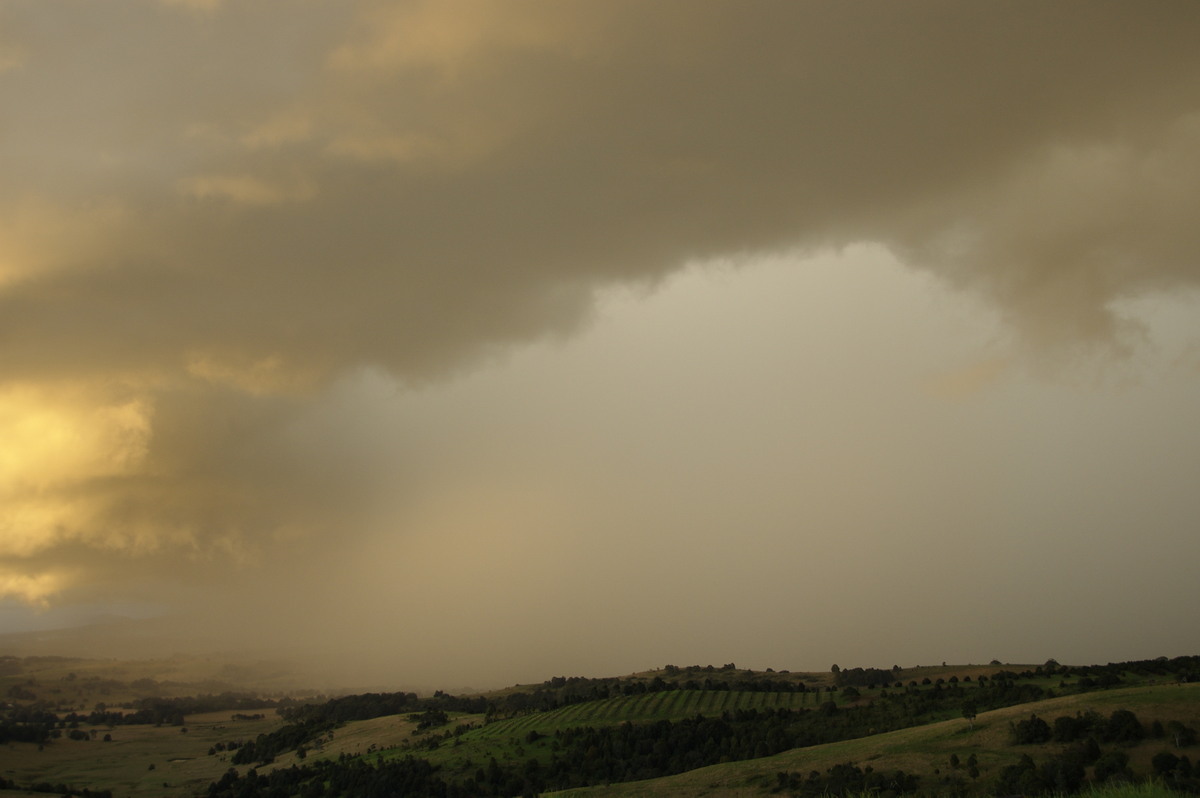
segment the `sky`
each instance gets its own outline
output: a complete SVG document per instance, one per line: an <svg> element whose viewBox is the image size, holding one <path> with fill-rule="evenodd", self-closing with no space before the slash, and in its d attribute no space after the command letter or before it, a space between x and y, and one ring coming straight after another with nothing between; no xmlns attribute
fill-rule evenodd
<svg viewBox="0 0 1200 798"><path fill-rule="evenodd" d="M121 615L142 624L136 652L243 651L295 659L340 683L480 687L695 663L797 670L988 661L1093 663L1197 653L1200 439L1200 10L1194 2L645 2L293 0L0 0L0 632L39 630Z"/></svg>

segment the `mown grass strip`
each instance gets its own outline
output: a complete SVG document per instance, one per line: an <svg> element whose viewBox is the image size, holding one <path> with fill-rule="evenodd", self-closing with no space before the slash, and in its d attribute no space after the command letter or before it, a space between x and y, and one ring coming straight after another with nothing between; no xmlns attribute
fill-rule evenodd
<svg viewBox="0 0 1200 798"><path fill-rule="evenodd" d="M682 691L672 691L667 699L664 703L663 711L669 716L678 716L682 713L687 697Z"/></svg>

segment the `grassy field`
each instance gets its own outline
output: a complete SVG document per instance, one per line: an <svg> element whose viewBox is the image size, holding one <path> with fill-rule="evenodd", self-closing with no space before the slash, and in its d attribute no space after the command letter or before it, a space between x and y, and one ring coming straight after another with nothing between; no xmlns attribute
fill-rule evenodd
<svg viewBox="0 0 1200 798"><path fill-rule="evenodd" d="M274 714L256 721L233 721L229 712L190 716L184 733L180 727L144 725L105 727L80 726L84 731L95 732L95 738L87 741L59 739L39 750L39 745L28 743L10 743L0 747L0 775L24 785L42 782L112 790L116 795L131 796L193 795L201 792L228 769L227 754L208 755L209 749L218 743L234 739L252 739L258 734L278 727L282 723ZM106 734L111 736L111 742L102 741Z"/></svg>
<svg viewBox="0 0 1200 798"><path fill-rule="evenodd" d="M146 725L80 726L93 739L73 741L66 736L40 748L37 744L11 742L0 746L0 776L24 784L43 782L112 791L119 796L196 795L229 769L228 754L207 755L211 746L234 739L250 739L283 725L272 709L246 710L242 714L264 714L259 721L232 720L232 711L187 716L186 734L179 727ZM0 697L20 706L40 703L59 713L89 714L101 702L111 709L129 708L137 699L212 694L238 690L280 695L291 677L282 666L270 662L235 663L213 658L185 656L143 661L99 660L71 657L0 657ZM293 695L305 696L312 691L298 690Z"/></svg>
<svg viewBox="0 0 1200 798"><path fill-rule="evenodd" d="M1152 783L1134 785L1118 785L1101 787L1092 789L1082 795L1081 798L1178 798L1182 794L1173 792L1158 784Z"/></svg>

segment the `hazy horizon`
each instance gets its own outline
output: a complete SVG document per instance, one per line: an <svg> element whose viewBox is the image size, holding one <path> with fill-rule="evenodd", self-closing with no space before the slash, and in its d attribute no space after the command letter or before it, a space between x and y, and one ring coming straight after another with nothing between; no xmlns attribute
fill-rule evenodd
<svg viewBox="0 0 1200 798"><path fill-rule="evenodd" d="M148 649L261 650L306 660L349 683L489 686L695 663L795 670L1000 661L1095 663L1191 654L1200 589L1200 224L1200 6L1194 3L589 2L129 0L120 4L7 0L0 16L0 635L115 615L152 619Z"/></svg>

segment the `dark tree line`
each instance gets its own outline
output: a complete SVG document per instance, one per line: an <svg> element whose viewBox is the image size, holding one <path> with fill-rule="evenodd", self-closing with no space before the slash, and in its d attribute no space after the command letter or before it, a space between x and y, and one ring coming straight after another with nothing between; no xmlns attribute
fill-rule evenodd
<svg viewBox="0 0 1200 798"><path fill-rule="evenodd" d="M813 770L806 776L796 772L781 772L777 774L777 783L771 792L782 792L803 798L820 798L824 796L840 796L850 794L898 795L916 792L919 788L919 778L915 775L905 773L901 770L887 771L876 771L871 767L860 768L850 763L835 765L824 773Z"/></svg>
<svg viewBox="0 0 1200 798"><path fill-rule="evenodd" d="M1177 721L1171 721L1165 729L1160 723L1155 723L1149 732L1133 711L1119 709L1114 711L1106 718L1094 711L1080 712L1073 716L1060 716L1054 720L1053 726L1034 714L1027 719L1009 725L1013 744L1047 743L1051 741L1068 743L1092 737L1100 742L1132 744L1139 742L1151 735L1161 738L1167 736L1168 731L1178 747L1195 744L1197 731Z"/></svg>
<svg viewBox="0 0 1200 798"><path fill-rule="evenodd" d="M847 669L839 669L833 673L835 684L839 686L872 687L879 685L888 686L894 682L896 677L893 671L874 668L865 668L858 667Z"/></svg>
<svg viewBox="0 0 1200 798"><path fill-rule="evenodd" d="M1200 794L1200 765L1194 765L1186 755L1179 756L1169 751L1163 751L1153 756L1152 765L1156 778L1160 779L1166 788L1187 793Z"/></svg>
<svg viewBox="0 0 1200 798"><path fill-rule="evenodd" d="M1173 658L1161 657L1154 659L1082 666L1063 666L1052 659L1043 665L1017 674L1007 671L1000 671L995 675L1010 678L1030 678L1042 676L1058 676L1064 679L1077 678L1077 689L1083 690L1114 687L1122 683L1126 675L1142 678L1159 677L1185 683L1200 680L1200 656L1182 656Z"/></svg>
<svg viewBox="0 0 1200 798"><path fill-rule="evenodd" d="M232 760L236 765L272 761L275 757L311 741L347 722L408 713L436 713L428 717L446 717L445 712L484 713L490 706L487 699L480 697L458 697L438 691L432 697L422 698L415 693L406 692L361 694L333 699L323 704L311 704L282 708L278 712L290 723L268 734L260 734L255 740L246 742L239 747Z"/></svg>
<svg viewBox="0 0 1200 798"><path fill-rule="evenodd" d="M1165 728L1157 722L1148 730L1132 711L1120 709L1114 711L1106 718L1092 710L1058 718L1051 724L1032 713L1029 718L1009 725L1013 744L1070 743L1060 753L1049 757L1038 764L1027 754L1019 762L1003 769L998 778L996 788L998 794L1021 794L1028 795L1077 793L1085 785L1086 767L1092 766L1094 783L1137 780L1128 766L1129 756L1119 747L1135 744L1149 737L1169 738L1179 747L1195 744L1196 730L1172 720ZM1187 757L1164 751L1154 756L1153 765L1156 777L1173 790L1192 793L1200 792L1200 775ZM1104 752L1100 743L1118 746Z"/></svg>
<svg viewBox="0 0 1200 798"><path fill-rule="evenodd" d="M302 767L279 769L264 775L252 769L240 777L236 769L231 769L218 781L211 784L207 794L209 798L246 798L296 796L307 798L339 798L343 796L360 796L364 798L390 798L394 796L435 796L439 798L468 798L469 793L442 780L434 767L424 760L408 758L371 766L360 760L347 760L316 763Z"/></svg>
<svg viewBox="0 0 1200 798"><path fill-rule="evenodd" d="M0 744L11 742L23 742L43 744L50 739L57 721L46 722L5 720L0 722Z"/></svg>
<svg viewBox="0 0 1200 798"><path fill-rule="evenodd" d="M21 785L14 781L0 777L0 790L14 790L68 796L73 796L77 798L112 798L112 792L107 790L98 791L85 788L77 790L62 783L53 784L48 782L42 782L26 785Z"/></svg>

